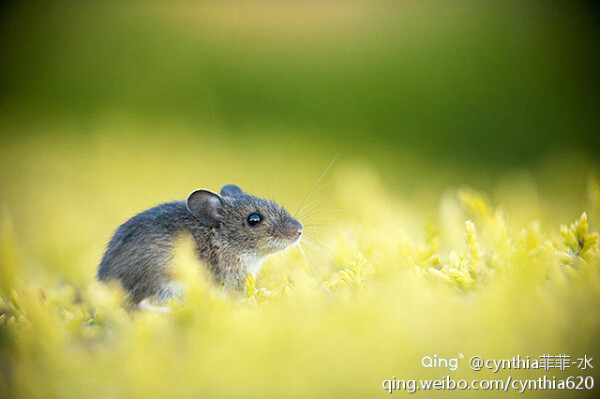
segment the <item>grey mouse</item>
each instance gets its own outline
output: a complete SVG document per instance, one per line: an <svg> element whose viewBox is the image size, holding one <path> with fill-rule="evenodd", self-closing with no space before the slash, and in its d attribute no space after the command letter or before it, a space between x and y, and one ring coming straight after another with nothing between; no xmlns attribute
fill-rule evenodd
<svg viewBox="0 0 600 399"><path fill-rule="evenodd" d="M173 282L169 270L169 264L176 238L182 234L189 234L194 240L197 257L207 266L215 283L229 290L243 292L248 273L256 274L262 261L269 255L286 249L296 244L301 238L303 226L282 207L271 201L245 194L239 187L230 184L224 186L219 194L203 189L192 192L186 200L164 203L140 213L130 219L119 227L110 241L98 269L97 276L100 281L115 279L120 282L130 297L134 306L147 301L162 303L171 298L181 296L182 292L179 283Z"/></svg>

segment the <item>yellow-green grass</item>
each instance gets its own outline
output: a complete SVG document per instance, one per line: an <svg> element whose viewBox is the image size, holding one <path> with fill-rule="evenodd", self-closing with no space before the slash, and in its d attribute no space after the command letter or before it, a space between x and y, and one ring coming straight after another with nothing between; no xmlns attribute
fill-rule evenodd
<svg viewBox="0 0 600 399"><path fill-rule="evenodd" d="M590 375L596 370L474 372L468 368L468 359L475 355L490 358L567 354L576 357L600 355L597 335L600 325L600 266L597 232L600 190L588 161L560 157L537 171L501 175L478 191L459 185L447 188L440 165L428 164L410 180L343 153L305 202L307 238L301 245L305 256L295 248L267 260L256 279L248 279L245 299L229 299L211 286L185 239L174 254L173 270L188 285L185 301L169 303L173 313L130 312L118 287L101 285L94 280L95 270L111 232L130 216L157 203L180 198L199 186L216 190L224 183L236 183L251 193L272 197L294 211L332 157L326 149L301 148L286 140L274 144L220 137L217 131L193 135L132 133L131 126L120 125L81 138L55 131L45 135L6 136L0 149L1 204L0 273L0 397L123 397L375 397L389 395L381 386L386 379L439 378L449 374L456 379ZM457 371L421 367L422 356L454 357L463 354ZM435 394L462 397L466 393L457 390ZM529 396L552 396L553 392L536 391ZM458 170L466 176L475 176L474 170ZM574 188L564 183L573 175Z"/></svg>

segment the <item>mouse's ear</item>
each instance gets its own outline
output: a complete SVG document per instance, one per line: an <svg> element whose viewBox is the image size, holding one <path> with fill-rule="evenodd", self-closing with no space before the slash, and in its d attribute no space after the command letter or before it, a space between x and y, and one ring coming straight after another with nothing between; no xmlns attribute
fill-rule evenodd
<svg viewBox="0 0 600 399"><path fill-rule="evenodd" d="M227 196L231 197L244 195L244 192L237 186L233 184L228 184L224 186L223 186L220 192L221 196Z"/></svg>
<svg viewBox="0 0 600 399"><path fill-rule="evenodd" d="M221 197L217 194L207 190L201 189L193 192L188 196L187 203L187 208L192 215L193 215L203 223L212 227L218 227L220 222L224 216L223 203Z"/></svg>

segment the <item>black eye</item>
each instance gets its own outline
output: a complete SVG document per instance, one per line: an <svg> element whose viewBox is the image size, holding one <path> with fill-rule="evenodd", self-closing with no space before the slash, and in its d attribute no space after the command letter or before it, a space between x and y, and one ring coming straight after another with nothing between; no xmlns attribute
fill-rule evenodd
<svg viewBox="0 0 600 399"><path fill-rule="evenodd" d="M247 221L250 226L255 226L259 224L262 220L262 216L256 213L252 213L254 214L250 214L247 218Z"/></svg>

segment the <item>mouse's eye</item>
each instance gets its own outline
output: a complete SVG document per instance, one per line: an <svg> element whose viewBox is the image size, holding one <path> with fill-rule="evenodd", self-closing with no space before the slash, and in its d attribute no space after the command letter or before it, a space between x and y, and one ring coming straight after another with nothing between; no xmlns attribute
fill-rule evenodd
<svg viewBox="0 0 600 399"><path fill-rule="evenodd" d="M247 221L250 226L255 226L259 224L262 220L262 216L257 213L252 213L254 214L250 214L247 218Z"/></svg>

